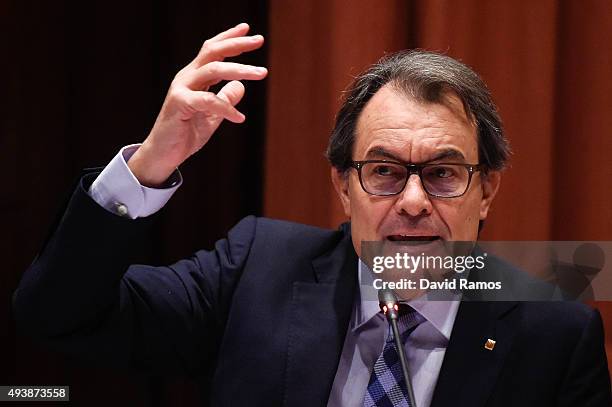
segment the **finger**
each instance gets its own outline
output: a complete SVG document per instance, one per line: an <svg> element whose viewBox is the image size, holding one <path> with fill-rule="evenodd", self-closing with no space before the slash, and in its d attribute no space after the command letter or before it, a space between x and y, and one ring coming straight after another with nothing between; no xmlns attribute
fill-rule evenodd
<svg viewBox="0 0 612 407"><path fill-rule="evenodd" d="M237 37L239 36L243 36L247 34L250 28L247 23L241 23L225 31L218 34L214 37L211 38L207 41L215 42L229 38Z"/></svg>
<svg viewBox="0 0 612 407"><path fill-rule="evenodd" d="M193 61L196 68L213 61L220 61L225 58L239 55L245 52L254 50L260 48L264 42L264 37L260 35L253 35L253 36L230 38L215 42L206 42L198 55Z"/></svg>
<svg viewBox="0 0 612 407"><path fill-rule="evenodd" d="M186 78L185 84L190 88L196 90L201 90L218 83L223 80L262 80L267 74L267 69L263 67L227 62L214 61L205 65L198 69L191 72Z"/></svg>
<svg viewBox="0 0 612 407"><path fill-rule="evenodd" d="M213 93L209 92L187 92L185 99L187 107L192 113L197 112L203 113L217 118L219 122L224 118L235 123L240 123L245 120L245 116L227 101L222 99Z"/></svg>
<svg viewBox="0 0 612 407"><path fill-rule="evenodd" d="M235 80L226 84L217 94L218 97L234 106L238 104L244 95L245 93L245 86L240 82Z"/></svg>

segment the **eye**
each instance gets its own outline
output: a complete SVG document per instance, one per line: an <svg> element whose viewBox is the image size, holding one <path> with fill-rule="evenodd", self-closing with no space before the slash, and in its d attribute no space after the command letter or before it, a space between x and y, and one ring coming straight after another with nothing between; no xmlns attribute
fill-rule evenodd
<svg viewBox="0 0 612 407"><path fill-rule="evenodd" d="M448 178L452 177L456 175L454 170L452 167L448 166L435 166L437 167L432 167L430 170L431 174L435 176L437 178Z"/></svg>
<svg viewBox="0 0 612 407"><path fill-rule="evenodd" d="M393 168L387 165L377 165L374 169L374 173L378 175L385 176L389 176L393 174L394 173Z"/></svg>

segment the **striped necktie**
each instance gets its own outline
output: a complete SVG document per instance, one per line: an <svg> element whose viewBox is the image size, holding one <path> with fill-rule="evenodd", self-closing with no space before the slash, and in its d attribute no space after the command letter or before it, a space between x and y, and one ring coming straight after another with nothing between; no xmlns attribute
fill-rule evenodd
<svg viewBox="0 0 612 407"><path fill-rule="evenodd" d="M381 354L375 363L368 385L363 404L364 407L411 407L407 394L407 388L402 371L398 353L390 324L384 348ZM424 321L424 318L412 308L407 306L400 307L400 315L398 319L398 329L403 343L419 324Z"/></svg>

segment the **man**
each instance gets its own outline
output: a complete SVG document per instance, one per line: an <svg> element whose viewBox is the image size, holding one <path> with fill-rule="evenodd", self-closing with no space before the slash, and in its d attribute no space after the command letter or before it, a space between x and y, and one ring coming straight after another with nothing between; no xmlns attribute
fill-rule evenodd
<svg viewBox="0 0 612 407"><path fill-rule="evenodd" d="M259 80L267 76L265 68L240 65L222 60L262 46L262 36L246 36L249 26L243 23L205 42L199 55L175 77L153 129L142 145L125 147L101 174L94 173L84 176L52 238L24 276L14 297L15 315L23 328L59 348L83 357L143 369L185 373L201 379L209 405L361 406L366 405L409 405L404 379L389 372L396 367L397 352L377 304L363 295L371 275L359 260L363 241L474 241L496 194L508 150L495 108L482 81L469 68L448 57L426 52L401 53L380 61L356 80L337 118L327 153L332 164L331 178L351 222L334 231L267 219L245 218L211 252L203 251L168 267L145 266L139 247L148 231L149 220L181 183L177 167L206 144L223 119L241 123L246 117L234 107L245 93L240 80ZM408 301L403 335L417 406L570 406L609 406L610 386L599 313L579 304L559 303ZM207 88L223 80L230 81L215 95ZM487 267L505 273L514 271L494 262Z"/></svg>

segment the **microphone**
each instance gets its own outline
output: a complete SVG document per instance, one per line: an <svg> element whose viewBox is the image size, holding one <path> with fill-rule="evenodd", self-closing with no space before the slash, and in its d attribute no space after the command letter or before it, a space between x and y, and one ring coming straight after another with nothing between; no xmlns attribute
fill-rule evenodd
<svg viewBox="0 0 612 407"><path fill-rule="evenodd" d="M410 404L411 407L417 407L411 382L403 345L397 324L397 320L399 317L399 302L394 292L388 289L383 289L378 291L379 305L383 313L391 326L401 366L407 389L407 393Z"/></svg>

